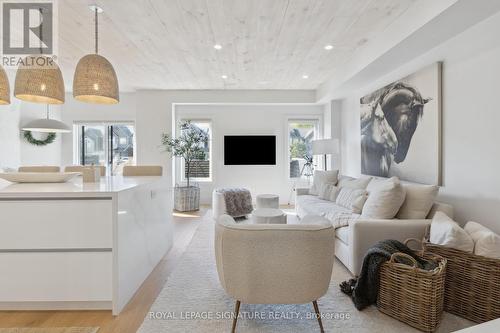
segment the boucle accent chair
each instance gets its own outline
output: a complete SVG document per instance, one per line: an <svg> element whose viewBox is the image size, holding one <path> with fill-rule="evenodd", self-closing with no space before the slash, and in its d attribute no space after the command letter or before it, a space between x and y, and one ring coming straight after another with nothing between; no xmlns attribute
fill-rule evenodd
<svg viewBox="0 0 500 333"><path fill-rule="evenodd" d="M334 258L334 230L327 220L319 218L324 224L297 225L275 224L236 224L233 218L227 215L222 215L217 220L215 234L215 252L217 267L220 283L227 293L236 300L232 331L235 332L240 303L255 304L300 304L312 302L317 315L321 333L323 329L319 309L316 301L327 292L331 278Z"/></svg>
<svg viewBox="0 0 500 333"><path fill-rule="evenodd" d="M124 166L123 169L123 176L162 176L162 166L152 165L143 165L141 166Z"/></svg>

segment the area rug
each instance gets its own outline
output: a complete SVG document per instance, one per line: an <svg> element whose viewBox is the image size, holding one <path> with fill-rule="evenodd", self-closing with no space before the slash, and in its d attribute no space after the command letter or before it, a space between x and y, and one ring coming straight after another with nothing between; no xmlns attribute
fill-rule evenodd
<svg viewBox="0 0 500 333"><path fill-rule="evenodd" d="M230 332L235 301L226 295L219 282L215 265L213 239L214 235L214 223L209 211L203 219L191 242L146 317L138 332L143 333L178 332ZM388 316L379 312L374 305L360 312L356 310L350 298L340 292L338 285L341 281L350 278L348 271L340 262L336 261L329 292L318 301L326 332L378 332L383 333L398 332L420 332L415 329ZM313 304L291 305L260 305L242 304L236 331L241 333L284 332L319 332L318 324L314 316ZM450 332L471 326L473 323L450 314L446 313L437 332Z"/></svg>
<svg viewBox="0 0 500 333"><path fill-rule="evenodd" d="M0 328L0 333L95 333L99 331L99 327L65 327L43 328L23 328L17 327L15 328Z"/></svg>

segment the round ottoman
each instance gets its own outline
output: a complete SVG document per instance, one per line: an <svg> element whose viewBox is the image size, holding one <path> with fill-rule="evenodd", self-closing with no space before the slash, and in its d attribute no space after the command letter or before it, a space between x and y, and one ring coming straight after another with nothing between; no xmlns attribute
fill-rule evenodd
<svg viewBox="0 0 500 333"><path fill-rule="evenodd" d="M279 209L267 208L257 208L252 213L252 217L253 223L260 224L287 224L287 219L286 215L283 211Z"/></svg>
<svg viewBox="0 0 500 333"><path fill-rule="evenodd" d="M259 194L261 195L257 195L256 199L257 209L264 208L268 208L279 209L279 197L278 195L270 194Z"/></svg>

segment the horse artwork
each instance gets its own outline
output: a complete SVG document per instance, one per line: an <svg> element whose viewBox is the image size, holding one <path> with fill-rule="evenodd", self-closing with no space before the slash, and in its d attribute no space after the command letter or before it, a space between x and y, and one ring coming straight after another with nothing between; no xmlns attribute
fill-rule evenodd
<svg viewBox="0 0 500 333"><path fill-rule="evenodd" d="M397 176L401 179L420 183L440 185L441 181L441 77L441 64L437 63L375 91L361 98L360 120L361 128L361 170L363 174L381 177L388 177Z"/></svg>

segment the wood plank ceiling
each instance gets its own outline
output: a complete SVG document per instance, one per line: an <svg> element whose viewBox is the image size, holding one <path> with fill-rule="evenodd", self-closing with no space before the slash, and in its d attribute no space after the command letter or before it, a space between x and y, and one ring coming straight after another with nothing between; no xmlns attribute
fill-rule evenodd
<svg viewBox="0 0 500 333"><path fill-rule="evenodd" d="M422 0L147 0L98 0L97 4L105 10L100 16L100 53L112 62L117 72L122 90L149 89L314 89L329 78L336 69L346 64L354 52L362 52L365 45L378 36L400 15L406 11L414 2ZM72 77L77 61L85 54L93 52L93 14L87 7L94 1L86 0L59 0L59 62L65 78L67 89L71 89ZM324 45L334 45L333 50L326 51ZM215 44L221 44L222 50L213 49ZM222 79L221 75L227 75L227 79Z"/></svg>

